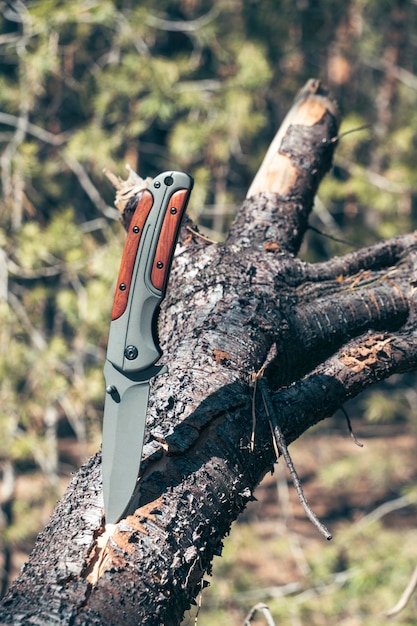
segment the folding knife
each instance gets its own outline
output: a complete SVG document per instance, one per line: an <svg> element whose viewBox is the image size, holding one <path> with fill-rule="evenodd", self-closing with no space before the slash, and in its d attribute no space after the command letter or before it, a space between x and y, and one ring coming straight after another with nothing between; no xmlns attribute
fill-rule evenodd
<svg viewBox="0 0 417 626"><path fill-rule="evenodd" d="M181 220L186 208L193 185L193 179L185 173L172 171L160 174L151 182L150 186L139 195L136 208L131 220L122 256L113 305L104 374L106 385L106 394L103 419L102 472L104 503L106 522L115 523L122 517L128 506L139 474L149 394L149 382L155 376L167 371L166 367L155 364L162 355L157 336L157 321L160 304L165 295L173 253L177 241Z"/></svg>

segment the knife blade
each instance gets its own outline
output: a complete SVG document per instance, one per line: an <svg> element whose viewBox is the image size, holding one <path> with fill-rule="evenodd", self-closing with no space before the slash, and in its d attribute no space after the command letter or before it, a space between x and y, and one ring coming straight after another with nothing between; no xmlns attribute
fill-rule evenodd
<svg viewBox="0 0 417 626"><path fill-rule="evenodd" d="M127 509L135 487L139 473L146 420L150 383L152 378L167 371L167 367L156 364L162 355L157 334L157 321L160 304L165 296L172 259L181 223L193 186L193 179L183 172L169 171L158 175L140 195L130 223L120 265L112 311L104 373L106 388L102 437L102 478L105 516L107 523L116 523Z"/></svg>

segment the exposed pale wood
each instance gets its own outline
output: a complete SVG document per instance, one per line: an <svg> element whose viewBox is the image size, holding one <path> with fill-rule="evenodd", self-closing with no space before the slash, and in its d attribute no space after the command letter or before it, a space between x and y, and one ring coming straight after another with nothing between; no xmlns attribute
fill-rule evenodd
<svg viewBox="0 0 417 626"><path fill-rule="evenodd" d="M261 193L276 193L286 197L296 185L299 172L299 168L292 160L289 155L281 151L283 140L290 126L296 125L307 126L312 126L319 123L327 113L339 121L339 112L335 102L324 88L319 80L311 79L299 92L291 109L284 119L275 137L271 143L263 161L247 193L247 199ZM323 139L327 141L330 140L324 134Z"/></svg>
<svg viewBox="0 0 417 626"><path fill-rule="evenodd" d="M106 176L112 184L116 191L115 205L122 215L129 200L136 195L147 188L152 180L152 178L148 177L144 179L135 172L129 164L126 164L126 169L128 172L128 178L124 179L116 175L108 169L106 167L103 171Z"/></svg>

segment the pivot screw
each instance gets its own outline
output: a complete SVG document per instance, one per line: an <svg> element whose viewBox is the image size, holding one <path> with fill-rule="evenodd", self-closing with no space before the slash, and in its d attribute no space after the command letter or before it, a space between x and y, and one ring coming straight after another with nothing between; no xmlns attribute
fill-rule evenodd
<svg viewBox="0 0 417 626"><path fill-rule="evenodd" d="M173 184L174 180L172 176L166 176L164 180L165 185L167 186L171 186Z"/></svg>
<svg viewBox="0 0 417 626"><path fill-rule="evenodd" d="M133 360L137 358L138 354L138 349L134 346L130 345L125 348L124 353L125 357L129 360Z"/></svg>

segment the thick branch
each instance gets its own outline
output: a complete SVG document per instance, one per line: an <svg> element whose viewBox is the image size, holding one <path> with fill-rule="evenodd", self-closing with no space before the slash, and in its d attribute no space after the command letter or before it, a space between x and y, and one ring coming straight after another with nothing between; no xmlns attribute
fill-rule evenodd
<svg viewBox="0 0 417 626"><path fill-rule="evenodd" d="M289 387L275 393L274 400L276 411L281 417L281 427L288 442L294 441L313 425L335 413L348 400L356 396L369 386L386 379L396 373L403 373L417 370L417 330L406 329L401 332L393 333L376 333L370 332L349 342L333 356L319 365L309 374Z"/></svg>
<svg viewBox="0 0 417 626"><path fill-rule="evenodd" d="M327 91L318 80L310 80L299 93L292 108L284 120L248 192L246 201L232 228L228 239L233 245L252 246L257 245L266 249L285 250L292 253L297 253L308 224L308 216L311 210L318 185L330 167L337 140L339 117L337 106Z"/></svg>
<svg viewBox="0 0 417 626"><path fill-rule="evenodd" d="M410 303L408 295L410 288L410 268L407 264L403 269L392 270L388 273L365 273L338 281L333 281L305 286L291 295L288 302L281 306L283 317L279 333L277 356L270 369L270 373L275 372L274 387L288 384L299 378L332 354L351 338L360 335L367 329L396 330L404 324L410 313Z"/></svg>
<svg viewBox="0 0 417 626"><path fill-rule="evenodd" d="M300 265L300 283L306 281L316 281L330 280L353 275L359 272L365 272L369 270L380 270L389 268L400 262L403 256L407 256L411 250L417 248L417 232L398 236L386 241L382 241L372 246L355 251L342 256L333 258L328 261L320 263L312 264L299 261Z"/></svg>
<svg viewBox="0 0 417 626"><path fill-rule="evenodd" d="M346 399L393 373L417 368L414 311L415 237L410 235L365 251L360 251L315 267L298 261L293 255L298 250L319 181L330 166L339 121L334 104L316 80L301 92L255 182L225 244L213 245L188 236L183 238L175 259L168 296L160 316L160 334L169 373L154 380L148 414L147 436L140 478L130 515L116 526L103 527L100 464L100 455L91 459L75 478L38 541L29 562L3 602L0 616L3 624L49 623L78 625L107 624L175 625L201 588L201 582L232 523L252 497L253 490L276 459L268 423L261 405L257 409L255 447L252 451L252 375L269 362L266 373L277 391L274 399L282 433L290 443L310 426L333 413ZM293 383L287 388L279 388L283 380ZM387 269L396 264L395 275Z"/></svg>

